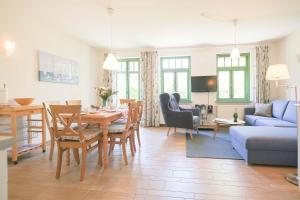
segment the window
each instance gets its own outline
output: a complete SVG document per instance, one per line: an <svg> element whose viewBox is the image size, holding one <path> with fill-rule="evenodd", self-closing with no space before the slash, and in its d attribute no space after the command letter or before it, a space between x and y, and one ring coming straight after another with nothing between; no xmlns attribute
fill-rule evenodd
<svg viewBox="0 0 300 200"><path fill-rule="evenodd" d="M171 93L177 92L180 94L182 103L183 102L191 102L190 81L191 60L190 56L181 56L179 57L161 57L161 90L162 92Z"/></svg>
<svg viewBox="0 0 300 200"><path fill-rule="evenodd" d="M123 59L119 60L120 64L120 68L116 73L115 79L116 83L116 90L118 91L117 95L117 99L140 99L140 69L139 58L131 58L129 59Z"/></svg>
<svg viewBox="0 0 300 200"><path fill-rule="evenodd" d="M218 87L217 98L218 102L230 102L241 103L250 101L250 74L249 70L250 66L250 56L249 52L244 54L241 54L240 59L231 59L230 55L217 55L217 67L218 83Z"/></svg>

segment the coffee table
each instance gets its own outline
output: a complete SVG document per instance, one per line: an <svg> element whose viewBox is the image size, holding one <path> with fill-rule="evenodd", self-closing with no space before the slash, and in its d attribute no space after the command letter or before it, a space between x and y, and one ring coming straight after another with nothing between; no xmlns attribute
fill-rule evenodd
<svg viewBox="0 0 300 200"><path fill-rule="evenodd" d="M245 121L241 120L239 120L236 122L234 122L234 120L225 119L221 118L216 118L212 121L214 124L214 138L215 138L218 131L220 127L228 128L232 126L240 126L245 124Z"/></svg>

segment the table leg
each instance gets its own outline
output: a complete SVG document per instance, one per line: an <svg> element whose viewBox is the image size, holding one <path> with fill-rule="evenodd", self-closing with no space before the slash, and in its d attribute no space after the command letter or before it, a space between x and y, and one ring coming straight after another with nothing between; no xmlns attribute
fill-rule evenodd
<svg viewBox="0 0 300 200"><path fill-rule="evenodd" d="M15 113L12 113L11 116L11 132L13 137L17 138L17 118ZM13 160L14 164L17 164L17 159L18 155L17 148L17 144L18 140L16 140L16 141L12 146L12 162Z"/></svg>
<svg viewBox="0 0 300 200"><path fill-rule="evenodd" d="M108 167L108 127L107 125L103 125L102 127L103 139L103 163L104 167Z"/></svg>
<svg viewBox="0 0 300 200"><path fill-rule="evenodd" d="M44 153L46 150L46 110L44 109L42 109L42 114L41 112L42 116L42 149Z"/></svg>
<svg viewBox="0 0 300 200"><path fill-rule="evenodd" d="M219 125L217 123L214 128L214 136L213 136L215 140L216 136L216 135L219 129Z"/></svg>

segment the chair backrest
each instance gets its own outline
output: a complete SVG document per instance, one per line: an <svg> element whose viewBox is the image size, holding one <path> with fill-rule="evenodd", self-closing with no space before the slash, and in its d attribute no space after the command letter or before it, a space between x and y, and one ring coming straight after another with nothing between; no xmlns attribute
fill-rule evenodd
<svg viewBox="0 0 300 200"><path fill-rule="evenodd" d="M66 103L66 105L81 105L82 104L81 100L67 100Z"/></svg>
<svg viewBox="0 0 300 200"><path fill-rule="evenodd" d="M134 99L120 99L120 104L123 105L121 104L125 105L123 104L129 105L127 104L137 101Z"/></svg>
<svg viewBox="0 0 300 200"><path fill-rule="evenodd" d="M137 101L137 123L140 124L143 112L143 108L144 104L143 101Z"/></svg>
<svg viewBox="0 0 300 200"><path fill-rule="evenodd" d="M128 104L128 113L126 127L127 132L132 126L132 125L137 123L137 104L136 102L132 102Z"/></svg>
<svg viewBox="0 0 300 200"><path fill-rule="evenodd" d="M50 109L50 105L58 105L61 103L58 101L53 101L49 102L44 102L42 103L46 113L45 118L46 118L46 122L48 127L48 129L50 133L51 134L53 127L53 116Z"/></svg>
<svg viewBox="0 0 300 200"><path fill-rule="evenodd" d="M80 138L80 142L84 140L83 132L82 134L81 119L80 115L81 109L81 105L50 105L51 112L53 116L53 124L54 134L56 138L59 138L63 136L77 136ZM72 126L72 123L73 125L75 122L77 125L76 131ZM59 128L59 124L63 126L63 128Z"/></svg>

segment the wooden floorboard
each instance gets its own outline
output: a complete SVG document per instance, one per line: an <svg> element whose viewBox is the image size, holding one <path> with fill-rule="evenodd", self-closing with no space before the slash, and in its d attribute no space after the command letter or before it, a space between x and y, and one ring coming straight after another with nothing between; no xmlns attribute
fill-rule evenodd
<svg viewBox="0 0 300 200"><path fill-rule="evenodd" d="M56 152L52 162L48 160L48 154L37 150L23 156L18 165L9 164L9 200L58 200L62 199L83 200L109 199L140 200L179 200L183 199L232 200L289 200L300 199L300 193L296 186L287 183L283 178L286 173L295 172L297 168L291 168L260 166L248 166L244 161L236 160L197 158L187 158L185 148L185 137L184 130L177 129L178 133L172 134L168 137L166 136L167 128L146 128L141 130L142 146L137 148L137 153L133 159L128 148L128 166L123 165L121 150L118 144L110 159L110 167L106 169L97 167L97 154L96 150L88 156L87 174L84 182L79 182L80 168L72 158L70 167L64 163L60 180L55 180Z"/></svg>

